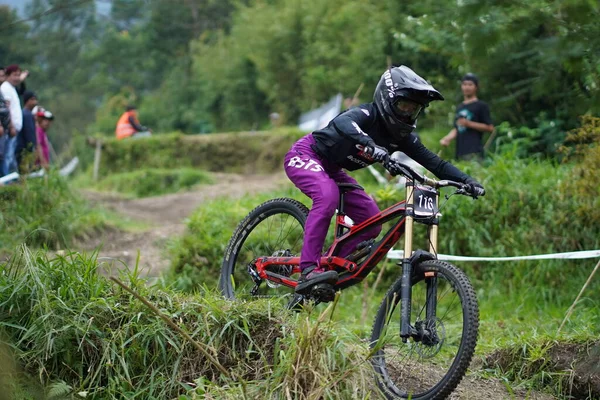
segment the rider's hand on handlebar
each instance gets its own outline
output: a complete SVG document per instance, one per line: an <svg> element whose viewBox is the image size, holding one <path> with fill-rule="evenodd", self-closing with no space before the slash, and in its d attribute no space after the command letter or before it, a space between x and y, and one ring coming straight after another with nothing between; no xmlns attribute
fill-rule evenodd
<svg viewBox="0 0 600 400"><path fill-rule="evenodd" d="M393 162L390 162L389 160L385 162L384 161L383 165L386 170L390 173L390 175L394 177L401 174L403 172L401 168L397 163Z"/></svg>
<svg viewBox="0 0 600 400"><path fill-rule="evenodd" d="M465 190L473 197L475 198L486 195L485 194L485 190L483 186L479 183L475 181L470 181L470 182L466 184Z"/></svg>
<svg viewBox="0 0 600 400"><path fill-rule="evenodd" d="M364 148L365 153L366 153L372 157L374 161L383 162L387 162L389 159L389 153L387 149L383 147L377 145L373 143L372 143Z"/></svg>

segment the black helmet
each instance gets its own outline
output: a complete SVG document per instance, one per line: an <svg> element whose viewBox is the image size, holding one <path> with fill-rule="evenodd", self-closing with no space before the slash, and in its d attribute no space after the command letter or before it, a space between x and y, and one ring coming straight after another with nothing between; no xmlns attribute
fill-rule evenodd
<svg viewBox="0 0 600 400"><path fill-rule="evenodd" d="M375 90L374 97L374 102L383 119L388 132L398 141L410 134L416 127L417 118L421 111L433 100L444 100L443 96L432 86L408 67L402 66L389 68L382 76Z"/></svg>

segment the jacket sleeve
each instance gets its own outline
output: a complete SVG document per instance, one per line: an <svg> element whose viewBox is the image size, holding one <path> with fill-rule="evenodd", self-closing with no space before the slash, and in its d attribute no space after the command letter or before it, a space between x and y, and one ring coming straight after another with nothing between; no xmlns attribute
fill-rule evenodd
<svg viewBox="0 0 600 400"><path fill-rule="evenodd" d="M373 123L375 118L372 112L368 108L361 106L345 111L332 120L332 126L340 135L364 146L370 145L374 144L374 140L364 131L368 130Z"/></svg>
<svg viewBox="0 0 600 400"><path fill-rule="evenodd" d="M147 130L146 128L138 123L133 116L130 116L128 120L129 122L134 128L138 132Z"/></svg>
<svg viewBox="0 0 600 400"><path fill-rule="evenodd" d="M403 151L410 157L434 174L440 179L445 179L465 183L473 183L477 181L473 178L461 171L449 162L443 160L424 146L415 135L411 134L401 144L401 150Z"/></svg>

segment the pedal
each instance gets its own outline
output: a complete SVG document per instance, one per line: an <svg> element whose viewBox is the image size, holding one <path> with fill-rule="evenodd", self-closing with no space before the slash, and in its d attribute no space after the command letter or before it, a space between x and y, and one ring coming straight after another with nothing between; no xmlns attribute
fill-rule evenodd
<svg viewBox="0 0 600 400"><path fill-rule="evenodd" d="M313 287L310 293L310 297L319 302L330 302L334 300L336 292L332 285L323 283L324 284L318 284Z"/></svg>

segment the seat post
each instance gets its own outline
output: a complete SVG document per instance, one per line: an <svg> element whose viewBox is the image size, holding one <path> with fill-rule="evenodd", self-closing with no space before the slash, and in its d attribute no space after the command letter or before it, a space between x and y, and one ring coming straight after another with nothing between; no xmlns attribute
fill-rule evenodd
<svg viewBox="0 0 600 400"><path fill-rule="evenodd" d="M339 188L339 200L338 209L336 217L336 222L337 220L336 227L337 227L336 232L336 237L343 235L344 231L343 232L344 227L339 223L339 217L344 218L345 214L344 209L344 196L345 192L344 188Z"/></svg>
<svg viewBox="0 0 600 400"><path fill-rule="evenodd" d="M345 215L344 208L344 198L345 192L344 190L340 190L339 196L338 211L338 215Z"/></svg>
<svg viewBox="0 0 600 400"><path fill-rule="evenodd" d="M337 227L336 232L336 236L340 237L343 233L344 226L341 224L345 216L344 205L344 195L347 191L354 190L364 190L360 185L351 183L337 183L339 191L339 198L338 211L336 217L336 225Z"/></svg>

